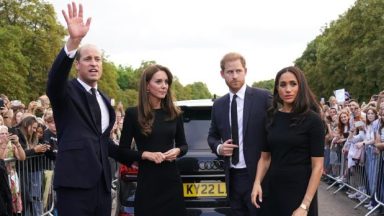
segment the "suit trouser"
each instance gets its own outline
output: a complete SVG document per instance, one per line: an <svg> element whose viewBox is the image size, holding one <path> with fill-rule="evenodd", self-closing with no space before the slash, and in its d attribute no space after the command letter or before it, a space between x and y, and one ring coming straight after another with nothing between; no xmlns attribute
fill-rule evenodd
<svg viewBox="0 0 384 216"><path fill-rule="evenodd" d="M63 216L111 216L111 194L106 188L104 181L104 177L102 174L101 178L95 187L87 189L75 188L60 187L56 189L57 197L57 203L58 215Z"/></svg>
<svg viewBox="0 0 384 216"><path fill-rule="evenodd" d="M231 168L230 171L230 180L229 197L231 210L233 216L258 216L258 210L251 202L251 195L253 184L250 179L248 172L246 168L242 169L235 169Z"/></svg>

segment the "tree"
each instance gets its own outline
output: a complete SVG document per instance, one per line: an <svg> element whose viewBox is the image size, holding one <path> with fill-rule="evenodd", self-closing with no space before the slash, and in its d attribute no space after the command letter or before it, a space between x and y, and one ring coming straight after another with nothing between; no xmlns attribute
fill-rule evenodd
<svg viewBox="0 0 384 216"><path fill-rule="evenodd" d="M19 51L9 54L3 61L9 64L16 58L11 55L23 55L23 61L22 65L27 67L27 74L21 72L18 81L24 85L23 93L18 93L7 91L3 91L9 95L13 95L17 98L27 99L31 100L35 99L40 95L45 93L47 74L56 55L63 44L62 40L65 34L64 28L58 22L52 5L38 0L20 0L16 1L8 0L0 0L0 28L12 32L19 45ZM12 30L11 26L18 29L17 31ZM2 86L8 83L1 83Z"/></svg>
<svg viewBox="0 0 384 216"><path fill-rule="evenodd" d="M20 99L26 104L30 101L45 93L46 84L48 72L58 52L64 46L63 39L66 34L64 27L60 25L57 19L52 5L41 0L0 0L0 71L2 76L0 76L0 93L4 93L12 99ZM122 101L124 105L135 105L137 101L140 78L143 71L148 65L155 64L155 61L143 61L137 69L130 66L117 66L105 57L103 57L103 76L99 83L100 88L107 94L116 101ZM178 99L191 99L210 98L211 94L205 84L201 82L197 82L184 87L175 76L173 89L175 94ZM73 66L70 74L70 78L76 77L76 72Z"/></svg>
<svg viewBox="0 0 384 216"><path fill-rule="evenodd" d="M26 102L29 98L28 94L29 90L25 77L28 75L28 71L29 59L23 55L22 51L20 34L21 30L18 26L7 26L5 27L0 27L0 70L1 74L0 79L0 92L6 94L8 97L22 100Z"/></svg>
<svg viewBox="0 0 384 216"><path fill-rule="evenodd" d="M309 83L315 92L323 97L328 97L335 89L346 88L358 100L368 100L372 94L376 94L383 89L380 84L384 79L383 69L384 63L384 20L381 13L384 9L384 1L380 0L357 0L354 6L332 23L313 41L309 43L302 56L294 62L304 70L307 76Z"/></svg>
<svg viewBox="0 0 384 216"><path fill-rule="evenodd" d="M172 86L172 90L174 94L176 100L186 100L191 98L190 92L188 92L184 86L180 83L179 79L175 76L173 80Z"/></svg>
<svg viewBox="0 0 384 216"><path fill-rule="evenodd" d="M103 74L101 80L98 82L101 89L111 98L113 98L118 99L121 90L119 86L117 81L117 77L116 66L111 62L105 59L103 59Z"/></svg>
<svg viewBox="0 0 384 216"><path fill-rule="evenodd" d="M207 87L205 83L201 82L194 82L194 83L186 85L185 87L187 90L187 92L190 91L190 98L188 99L207 99L212 98L212 96Z"/></svg>
<svg viewBox="0 0 384 216"><path fill-rule="evenodd" d="M274 79L269 79L271 80L267 80L255 82L252 85L252 87L256 87L266 89L270 91L271 92L273 92L274 86Z"/></svg>
<svg viewBox="0 0 384 216"><path fill-rule="evenodd" d="M119 65L117 69L117 73L118 77L117 80L119 87L123 90L129 89L133 89L138 88L139 76L135 73L137 73L135 69L130 66L125 66Z"/></svg>

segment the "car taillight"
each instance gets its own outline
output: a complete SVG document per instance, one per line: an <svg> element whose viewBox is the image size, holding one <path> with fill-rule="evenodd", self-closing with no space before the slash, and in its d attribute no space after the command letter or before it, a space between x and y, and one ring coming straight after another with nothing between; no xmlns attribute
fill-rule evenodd
<svg viewBox="0 0 384 216"><path fill-rule="evenodd" d="M119 216L132 216L136 215L134 213L134 208L130 207L126 208L125 206L119 213Z"/></svg>
<svg viewBox="0 0 384 216"><path fill-rule="evenodd" d="M121 165L119 171L121 176L122 175L137 175L138 171L138 166L137 162L135 162L130 165L132 166Z"/></svg>
<svg viewBox="0 0 384 216"><path fill-rule="evenodd" d="M128 213L120 213L119 216L134 216L134 214Z"/></svg>

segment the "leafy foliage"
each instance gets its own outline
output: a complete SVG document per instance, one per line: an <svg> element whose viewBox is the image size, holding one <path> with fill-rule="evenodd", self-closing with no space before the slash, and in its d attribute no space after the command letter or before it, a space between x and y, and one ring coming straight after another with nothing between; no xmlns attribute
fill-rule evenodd
<svg viewBox="0 0 384 216"><path fill-rule="evenodd" d="M39 95L44 94L47 74L54 58L63 44L62 39L64 36L64 29L58 22L52 5L38 0L20 0L16 1L10 0L0 0L0 17L1 45L0 55L2 56L0 69L2 76L0 79L1 86L0 91L13 98L21 99L25 102L36 99Z"/></svg>
<svg viewBox="0 0 384 216"><path fill-rule="evenodd" d="M57 54L64 44L63 40L66 32L63 26L58 23L54 9L52 5L42 0L0 0L0 92L6 95L11 99L19 99L25 104L43 94L45 94L45 90L48 72ZM117 102L121 101L125 106L137 104L138 93L137 92L141 73L148 65L156 63L153 61L143 61L138 69L130 66L117 66L104 57L103 62L103 76L99 83L100 88L107 94ZM174 89L177 99L191 99L208 98L212 96L204 83L200 82L190 84L185 87L175 78L173 89ZM76 77L76 72L73 67L69 77Z"/></svg>
<svg viewBox="0 0 384 216"><path fill-rule="evenodd" d="M254 87L266 89L270 91L272 94L274 87L274 81L275 83L274 79L269 79L271 80L267 80L255 82L252 85L252 87Z"/></svg>
<svg viewBox="0 0 384 216"><path fill-rule="evenodd" d="M310 42L300 58L297 59L295 63L306 72L306 75L311 86L314 91L320 97L327 97L333 94L333 90L343 88L347 89L355 99L362 101L369 100L370 96L379 92L383 88L378 84L384 81L383 65L384 63L384 16L382 12L384 9L384 0L357 0L354 6L352 7L336 21L332 22L317 38Z"/></svg>

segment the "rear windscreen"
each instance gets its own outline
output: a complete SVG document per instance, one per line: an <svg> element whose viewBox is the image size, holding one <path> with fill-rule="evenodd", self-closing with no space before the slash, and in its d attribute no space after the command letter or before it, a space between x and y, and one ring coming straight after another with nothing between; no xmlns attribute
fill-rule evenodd
<svg viewBox="0 0 384 216"><path fill-rule="evenodd" d="M209 147L207 141L208 132L210 125L211 111L211 107L181 107L183 111L184 125L185 134L189 150L209 150Z"/></svg>

